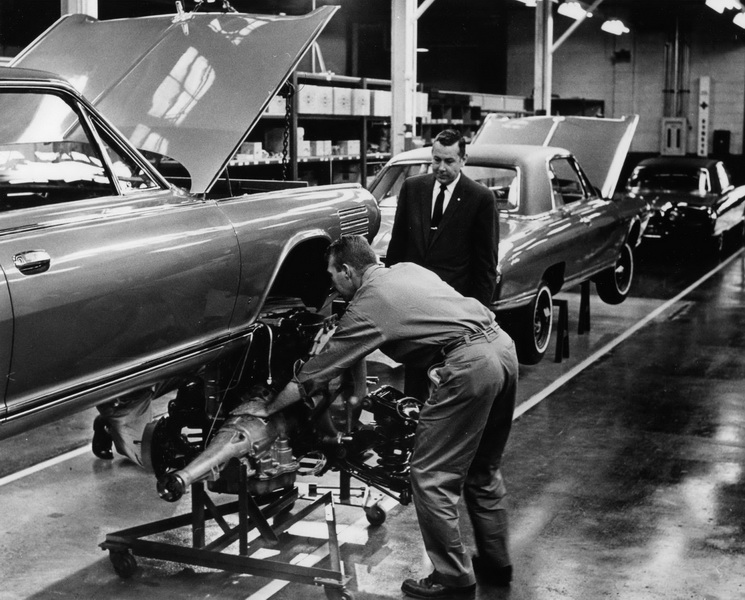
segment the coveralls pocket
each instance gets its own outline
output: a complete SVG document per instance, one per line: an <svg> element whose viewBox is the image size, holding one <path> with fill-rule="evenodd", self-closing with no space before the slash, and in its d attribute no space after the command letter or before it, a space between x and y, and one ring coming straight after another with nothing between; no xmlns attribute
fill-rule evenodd
<svg viewBox="0 0 745 600"><path fill-rule="evenodd" d="M433 366L427 371L431 383L429 396L422 409L419 420L436 420L451 417L454 413L466 409L468 404L478 392L473 380L485 360L483 356L472 356L467 358L451 359Z"/></svg>

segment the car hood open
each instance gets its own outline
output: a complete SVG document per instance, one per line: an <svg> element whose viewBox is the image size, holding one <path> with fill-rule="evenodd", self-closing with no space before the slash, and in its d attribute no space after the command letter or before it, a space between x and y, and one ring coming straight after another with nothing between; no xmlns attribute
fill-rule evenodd
<svg viewBox="0 0 745 600"><path fill-rule="evenodd" d="M524 144L565 148L574 154L593 184L600 189L604 197L610 198L614 193L639 120L638 114L616 119L572 116L542 116L511 118L500 117L496 114L489 114L473 138L471 144Z"/></svg>
<svg viewBox="0 0 745 600"><path fill-rule="evenodd" d="M62 17L13 60L12 66L37 69L53 72L67 79L113 123L136 147L172 158L182 164L190 173L193 193L207 193L273 98L339 7L325 6L299 17L233 13L190 13L104 21L78 14Z"/></svg>

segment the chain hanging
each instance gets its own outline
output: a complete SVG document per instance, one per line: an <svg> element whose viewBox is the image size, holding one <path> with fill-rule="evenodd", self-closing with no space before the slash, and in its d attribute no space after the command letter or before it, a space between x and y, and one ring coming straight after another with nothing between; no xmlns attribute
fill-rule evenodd
<svg viewBox="0 0 745 600"><path fill-rule="evenodd" d="M292 100L295 93L295 87L289 80L285 85L285 98L286 102L285 119L285 126L283 134L282 159L282 175L283 181L287 181L288 158L289 150L290 132L292 124Z"/></svg>

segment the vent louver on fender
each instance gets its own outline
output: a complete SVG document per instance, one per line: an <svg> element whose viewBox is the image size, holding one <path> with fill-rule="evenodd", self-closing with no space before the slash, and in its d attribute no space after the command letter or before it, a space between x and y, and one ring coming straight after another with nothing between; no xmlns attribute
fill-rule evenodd
<svg viewBox="0 0 745 600"><path fill-rule="evenodd" d="M352 235L356 234L363 235L367 235L369 231L369 220L367 208L363 205L356 207L347 209L339 210L338 214L340 221L341 235Z"/></svg>

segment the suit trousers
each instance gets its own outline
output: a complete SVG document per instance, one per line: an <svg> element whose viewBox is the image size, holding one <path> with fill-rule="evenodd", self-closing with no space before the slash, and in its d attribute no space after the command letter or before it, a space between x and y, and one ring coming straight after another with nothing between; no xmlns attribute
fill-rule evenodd
<svg viewBox="0 0 745 600"><path fill-rule="evenodd" d="M429 370L434 385L429 398L421 410L411 464L413 498L425 548L435 570L434 581L449 586L467 586L475 582L471 559L462 540L458 504L462 494L473 528L477 552L488 564L498 567L510 565L506 513L502 504L506 491L500 471L501 460L511 427L517 388L518 364L512 339L499 329L476 341L462 345L447 354L443 363L435 365Z"/></svg>

